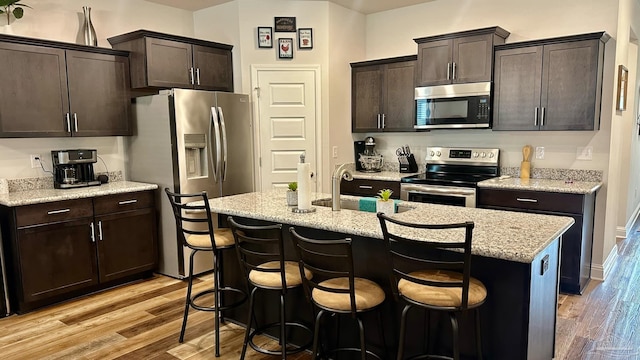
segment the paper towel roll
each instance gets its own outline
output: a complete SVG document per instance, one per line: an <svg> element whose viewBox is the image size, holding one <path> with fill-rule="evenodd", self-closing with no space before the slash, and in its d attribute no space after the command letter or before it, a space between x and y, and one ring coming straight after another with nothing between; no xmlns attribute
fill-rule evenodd
<svg viewBox="0 0 640 360"><path fill-rule="evenodd" d="M299 163L297 164L298 200L298 209L303 210L307 210L311 209L311 172L310 163Z"/></svg>

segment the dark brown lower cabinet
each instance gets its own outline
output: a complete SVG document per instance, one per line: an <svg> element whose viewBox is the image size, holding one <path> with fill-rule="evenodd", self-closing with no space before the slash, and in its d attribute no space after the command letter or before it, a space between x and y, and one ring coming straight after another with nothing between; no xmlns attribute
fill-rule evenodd
<svg viewBox="0 0 640 360"><path fill-rule="evenodd" d="M398 181L379 180L361 179L354 179L351 181L342 180L341 182L340 193L345 195L360 196L375 197L381 189L389 189L393 191L391 199L400 199L400 182Z"/></svg>
<svg viewBox="0 0 640 360"><path fill-rule="evenodd" d="M564 293L581 294L590 280L592 257L593 234L596 193L582 194L576 194L515 190L504 190L479 188L477 195L477 206L483 208L525 212L572 217L575 222L571 227L562 237L560 275L560 291Z"/></svg>
<svg viewBox="0 0 640 360"><path fill-rule="evenodd" d="M14 207L2 207L0 211L3 245L7 262L7 274L12 312L24 313L35 308L71 298L147 275L157 267L157 235L156 216L153 191L138 192Z"/></svg>

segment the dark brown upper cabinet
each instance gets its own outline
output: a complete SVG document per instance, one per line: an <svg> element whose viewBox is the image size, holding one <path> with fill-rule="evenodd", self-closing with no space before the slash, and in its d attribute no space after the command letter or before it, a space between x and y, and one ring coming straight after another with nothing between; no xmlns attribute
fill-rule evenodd
<svg viewBox="0 0 640 360"><path fill-rule="evenodd" d="M605 42L611 37L603 32L500 45L495 48L493 121L493 130L545 130L549 131L580 130L593 130L599 128L600 110Z"/></svg>
<svg viewBox="0 0 640 360"><path fill-rule="evenodd" d="M131 135L130 114L130 87L128 53L114 50L4 35L0 35L0 55L6 68L12 70L0 72L0 82L3 87L3 95L0 99L0 137L53 137Z"/></svg>
<svg viewBox="0 0 640 360"><path fill-rule="evenodd" d="M225 91L233 92L232 46L224 44L142 30L132 32L107 39L115 49L124 50L131 52L131 67L132 89L188 88L193 89Z"/></svg>
<svg viewBox="0 0 640 360"><path fill-rule="evenodd" d="M416 74L416 86L428 86L460 83L481 82L491 81L493 58L493 45L502 44L510 33L499 27L487 28L414 39L418 46L418 62Z"/></svg>
<svg viewBox="0 0 640 360"><path fill-rule="evenodd" d="M391 132L414 131L413 125L415 120L414 91L414 85L416 62L416 55L352 63L352 132Z"/></svg>

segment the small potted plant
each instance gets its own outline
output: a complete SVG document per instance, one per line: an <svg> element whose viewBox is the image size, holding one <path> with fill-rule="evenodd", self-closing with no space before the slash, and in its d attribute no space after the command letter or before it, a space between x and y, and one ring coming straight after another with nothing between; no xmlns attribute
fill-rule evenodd
<svg viewBox="0 0 640 360"><path fill-rule="evenodd" d="M298 186L297 182L293 181L295 182L290 182L288 185L288 189L286 194L287 198L287 205L290 206L297 206L298 204L298 195L297 190Z"/></svg>
<svg viewBox="0 0 640 360"><path fill-rule="evenodd" d="M0 0L0 15L6 14L7 20L7 25L11 24L10 23L10 17L13 13L14 19L21 19L24 15L24 11L23 7L32 8L27 5L20 2L22 0Z"/></svg>
<svg viewBox="0 0 640 360"><path fill-rule="evenodd" d="M394 201L390 198L393 192L391 189L382 189L377 193L378 198L376 202L376 211L388 214L393 214L395 211L395 205Z"/></svg>

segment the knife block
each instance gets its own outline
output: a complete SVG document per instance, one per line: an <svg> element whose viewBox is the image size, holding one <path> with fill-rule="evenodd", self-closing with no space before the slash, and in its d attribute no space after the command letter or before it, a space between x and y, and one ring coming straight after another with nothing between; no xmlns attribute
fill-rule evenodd
<svg viewBox="0 0 640 360"><path fill-rule="evenodd" d="M400 172L403 173L413 173L418 172L418 167L415 158L413 154L409 154L408 156L404 155L402 156L398 156L398 158L400 165Z"/></svg>

